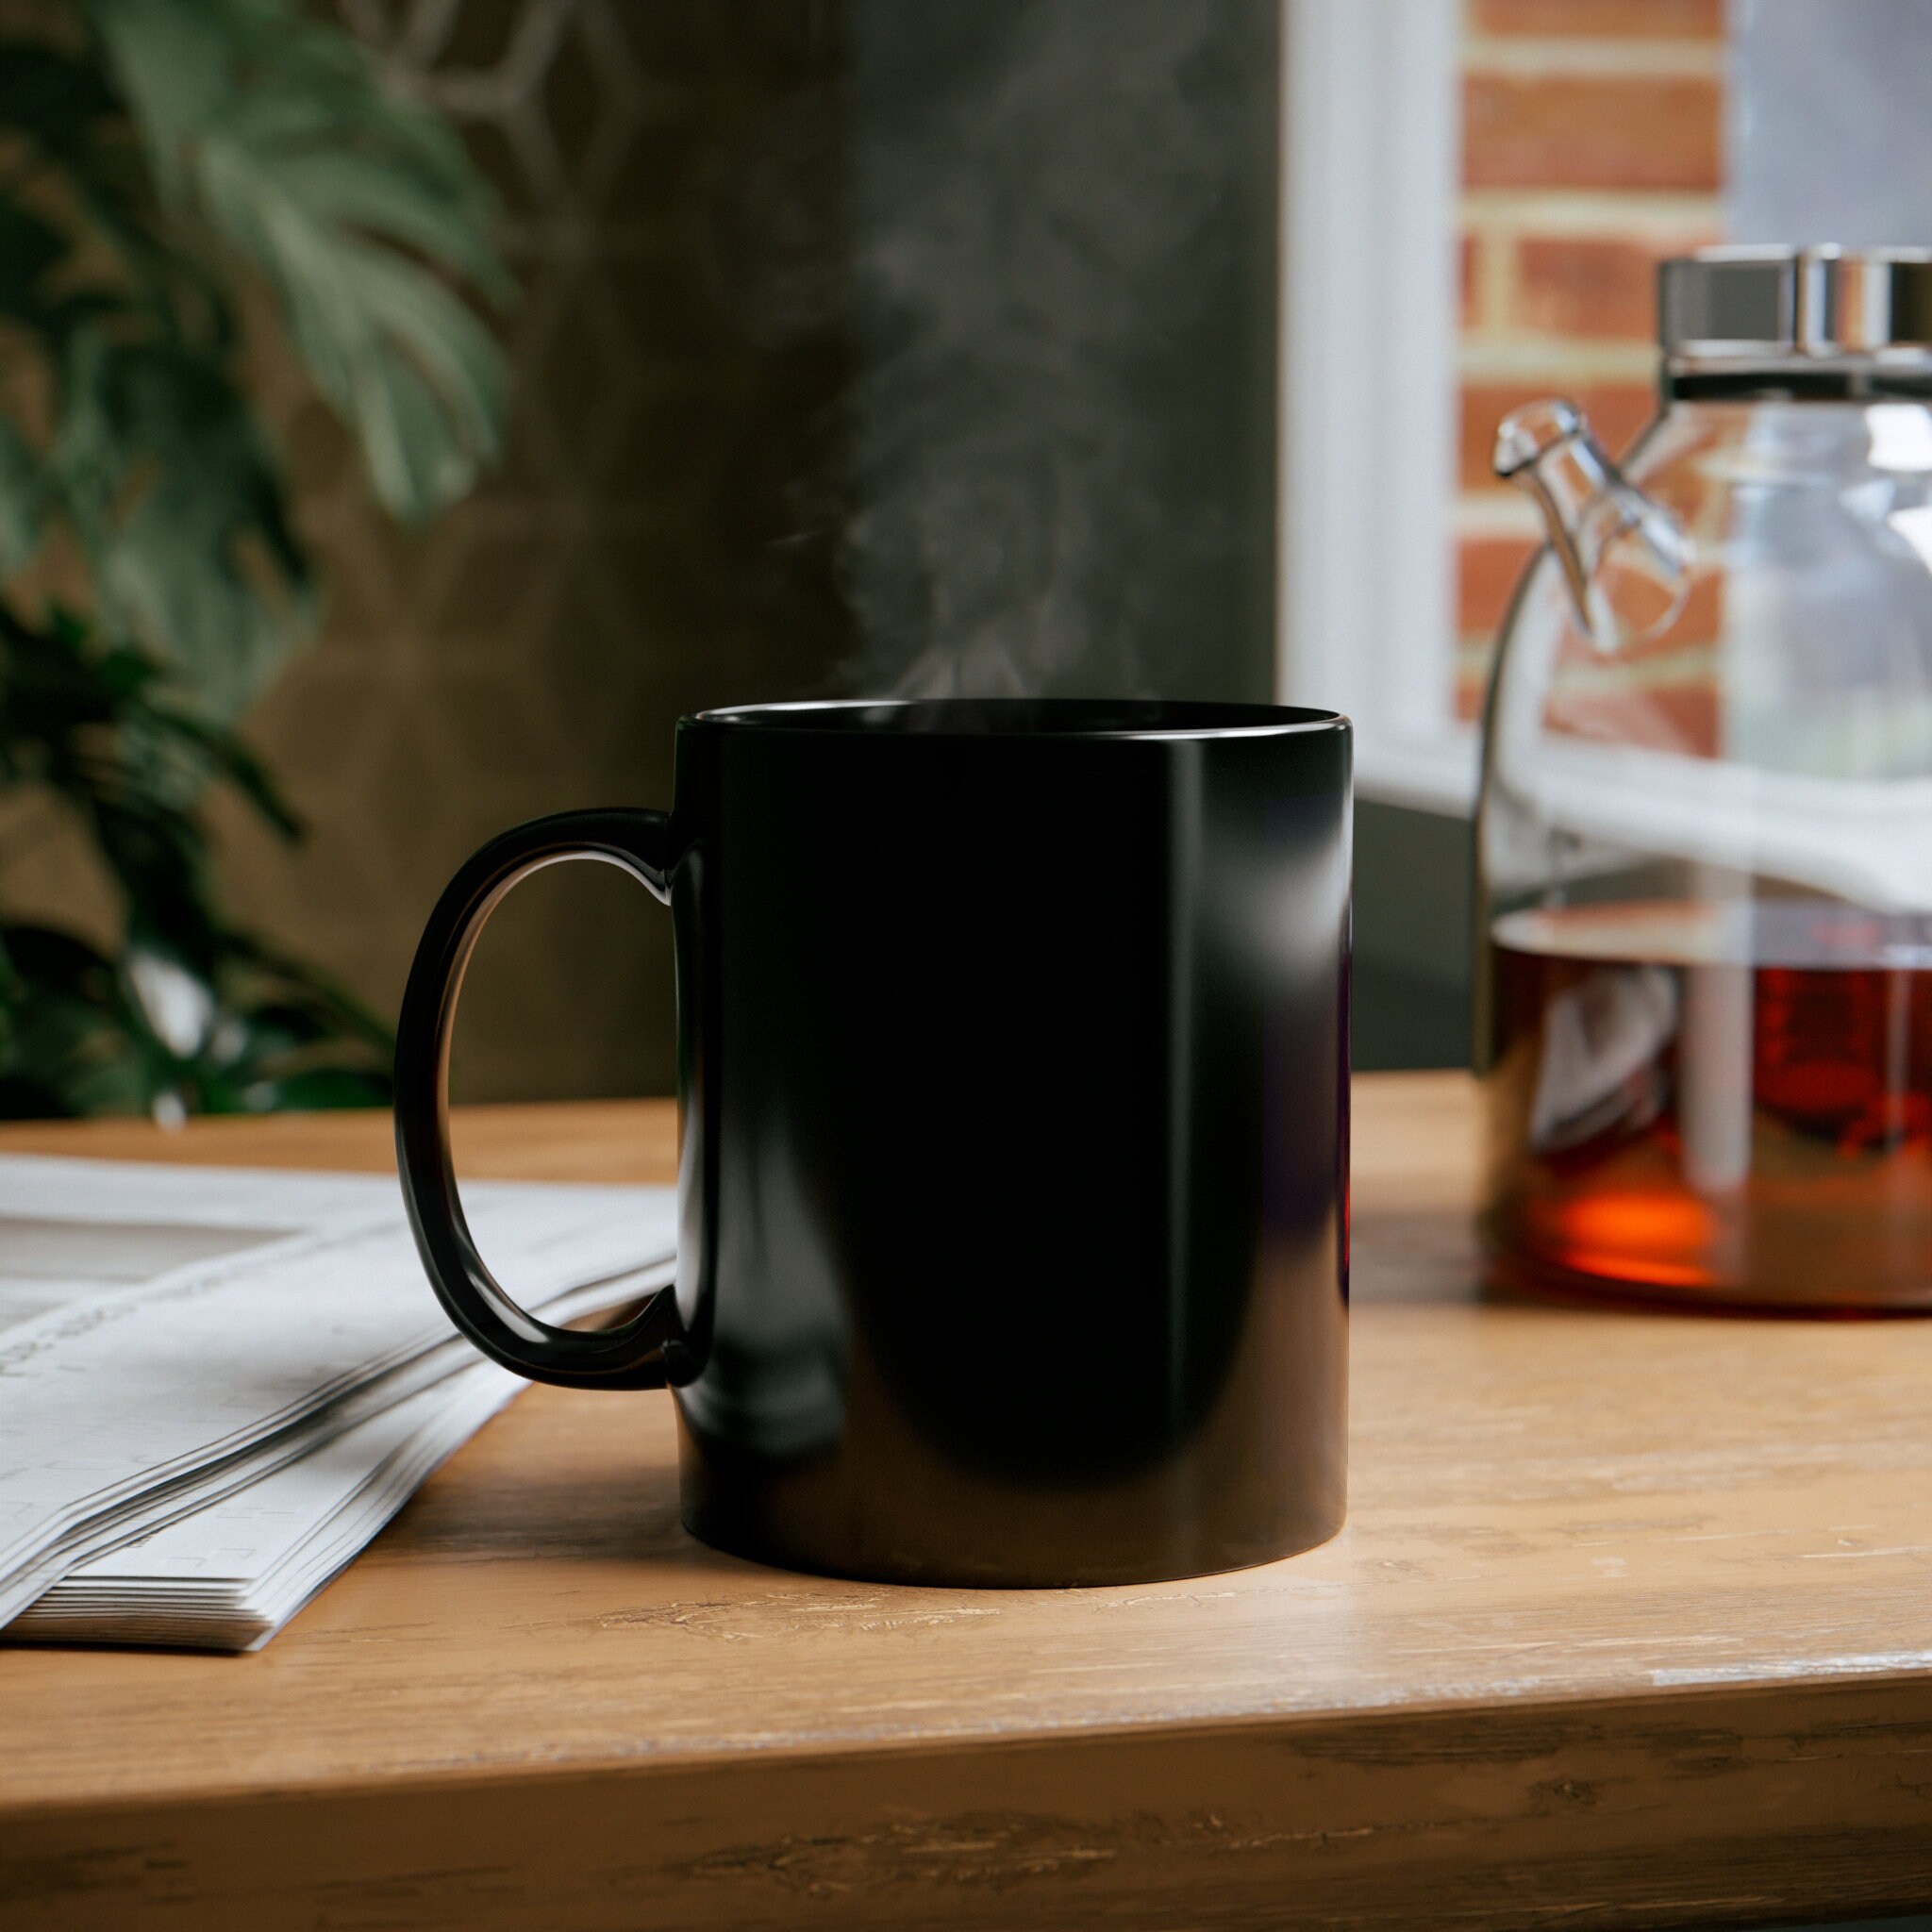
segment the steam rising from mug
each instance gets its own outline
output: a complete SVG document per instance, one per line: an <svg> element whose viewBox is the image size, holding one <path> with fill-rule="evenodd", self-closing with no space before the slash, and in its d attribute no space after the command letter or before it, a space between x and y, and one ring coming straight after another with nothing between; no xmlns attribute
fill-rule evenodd
<svg viewBox="0 0 1932 1932"><path fill-rule="evenodd" d="M1272 608L1275 8L1267 0L975 0L972 7L907 7L902 0L859 0L851 8L852 253L858 309L858 370L845 398L845 440L855 506L842 521L841 575L862 638L851 679L858 689L916 696L1265 690Z"/></svg>

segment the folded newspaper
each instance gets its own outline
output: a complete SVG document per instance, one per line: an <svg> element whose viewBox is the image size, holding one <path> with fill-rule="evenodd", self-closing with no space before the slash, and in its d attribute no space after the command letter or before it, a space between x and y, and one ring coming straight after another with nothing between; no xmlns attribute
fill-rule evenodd
<svg viewBox="0 0 1932 1932"><path fill-rule="evenodd" d="M458 1338L424 1280L393 1179L3 1156L0 1171L0 1639L256 1649L364 1546L435 1467L524 1386ZM621 1307L671 1277L675 1223L672 1190L499 1183L466 1187L465 1210L478 1243L511 1293L556 1323Z"/></svg>

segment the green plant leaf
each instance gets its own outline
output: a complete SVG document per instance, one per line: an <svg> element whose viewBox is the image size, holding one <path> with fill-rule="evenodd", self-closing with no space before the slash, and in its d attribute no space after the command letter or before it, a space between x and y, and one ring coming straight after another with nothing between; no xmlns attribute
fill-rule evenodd
<svg viewBox="0 0 1932 1932"><path fill-rule="evenodd" d="M179 6L171 0L88 0L86 10L108 53L116 83L134 111L156 178L165 199L177 200L183 192L189 143L231 88L243 15L261 10L219 0Z"/></svg>
<svg viewBox="0 0 1932 1932"><path fill-rule="evenodd" d="M152 715L165 729L202 753L215 773L234 786L256 808L260 817L287 839L300 837L303 826L261 763L236 735L203 719L164 707L157 707Z"/></svg>
<svg viewBox="0 0 1932 1932"><path fill-rule="evenodd" d="M14 199L0 196L0 312L37 323L45 312L46 297L41 285L47 273L70 255L69 238Z"/></svg>
<svg viewBox="0 0 1932 1932"><path fill-rule="evenodd" d="M4 418L0 418L0 575L10 575L27 565L39 550L45 509L46 488L38 458L17 428Z"/></svg>
<svg viewBox="0 0 1932 1932"><path fill-rule="evenodd" d="M129 1112L142 1109L150 1087L148 1057L121 1005L112 963L74 936L39 926L14 924L0 929L7 968L0 989L8 1023L0 1037L0 1116Z"/></svg>
<svg viewBox="0 0 1932 1932"><path fill-rule="evenodd" d="M375 492L395 516L422 521L465 492L501 451L507 391L501 348L440 278L438 271L500 299L510 286L490 235L491 203L449 130L430 113L385 93L366 56L341 35L317 30L286 0L86 0L111 65L132 103L165 196L194 212L270 279L315 383L355 431Z"/></svg>
<svg viewBox="0 0 1932 1932"><path fill-rule="evenodd" d="M506 299L511 291L491 237L494 205L454 131L432 112L386 91L367 52L299 0L73 0L8 24L0 47L0 311L9 342L50 374L51 427L31 414L0 425L0 786L38 788L74 814L123 905L122 935L108 954L57 930L0 923L0 1114L379 1104L388 1094L392 1042L386 1025L341 987L229 924L215 890L200 800L210 781L226 786L284 836L296 821L232 722L309 625L313 596L275 454L249 408L241 375L237 273L261 275L317 388L352 428L377 495L398 516L425 517L469 489L500 450L507 406L502 352L467 298ZM75 544L87 589L78 609L49 601L24 616L18 577L56 535Z"/></svg>
<svg viewBox="0 0 1932 1932"><path fill-rule="evenodd" d="M177 671L211 716L238 716L312 622L313 607L305 558L286 521L280 479L272 454L220 361L208 353L166 340L124 346L92 330L74 339L52 465L67 507L92 561L105 616L120 634L141 641Z"/></svg>
<svg viewBox="0 0 1932 1932"><path fill-rule="evenodd" d="M118 113L120 105L97 64L40 42L19 40L0 45L0 125L25 136L49 157L74 161L91 159L96 122Z"/></svg>
<svg viewBox="0 0 1932 1932"><path fill-rule="evenodd" d="M450 220L452 200L462 206L472 199L467 186L438 193L425 192L422 181L397 172L391 158L376 154L320 146L307 149L291 146L278 160L279 185L291 203L312 220L401 243L457 273L491 296L506 300L513 291L487 226L488 206L466 207L467 221Z"/></svg>

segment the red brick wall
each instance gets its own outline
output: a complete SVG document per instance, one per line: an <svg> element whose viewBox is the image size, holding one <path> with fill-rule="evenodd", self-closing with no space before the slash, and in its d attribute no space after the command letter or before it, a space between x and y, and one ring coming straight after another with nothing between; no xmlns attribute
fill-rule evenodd
<svg viewBox="0 0 1932 1932"><path fill-rule="evenodd" d="M1651 414L1655 382L1653 280L1657 259L1720 240L1724 42L1724 0L1465 0L1460 474L1456 513L1458 596L1457 711L1467 718L1478 710L1495 631L1521 567L1536 544L1536 523L1526 500L1492 480L1489 458L1498 418L1515 404L1550 391L1570 394L1588 410L1608 446L1621 448Z"/></svg>

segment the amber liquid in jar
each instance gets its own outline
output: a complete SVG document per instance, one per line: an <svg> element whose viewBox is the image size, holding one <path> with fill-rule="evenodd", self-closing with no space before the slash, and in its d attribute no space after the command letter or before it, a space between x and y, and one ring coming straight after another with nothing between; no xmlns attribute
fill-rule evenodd
<svg viewBox="0 0 1932 1932"><path fill-rule="evenodd" d="M1492 1016L1486 1239L1500 1274L1523 1286L1611 1297L1843 1311L1932 1307L1932 919L1774 899L1726 903L1646 902L1519 911L1498 918L1490 933Z"/></svg>

